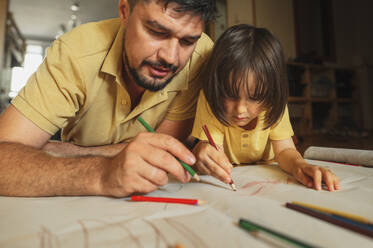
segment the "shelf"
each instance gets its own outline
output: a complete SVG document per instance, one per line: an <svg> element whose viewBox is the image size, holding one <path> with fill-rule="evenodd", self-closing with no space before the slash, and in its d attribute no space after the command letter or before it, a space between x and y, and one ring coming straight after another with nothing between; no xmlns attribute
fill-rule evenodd
<svg viewBox="0 0 373 248"><path fill-rule="evenodd" d="M333 103L331 102L346 103L356 103L356 100L355 100L351 98L331 98L317 97L313 97L309 99L305 97L301 97L289 96L288 98L288 102L291 103L297 103L316 102L328 102Z"/></svg>
<svg viewBox="0 0 373 248"><path fill-rule="evenodd" d="M350 121L360 125L361 119L359 115L360 109L358 96L353 92L359 87L354 76L355 72L353 68L346 68L330 65L329 66L297 63L288 63L289 91L292 96L288 97L290 119L297 124L293 126L296 135L313 135L314 129L321 128L333 128L341 122L346 121L346 117L341 114L347 112L343 109L350 108L351 115L349 115ZM341 85L346 87L350 85L351 91L347 91L351 96L343 92L342 97L337 97L341 90Z"/></svg>
<svg viewBox="0 0 373 248"><path fill-rule="evenodd" d="M357 101L351 98L337 98L337 102L340 103L354 103Z"/></svg>
<svg viewBox="0 0 373 248"><path fill-rule="evenodd" d="M334 100L333 98L321 97L312 97L311 100L311 102L333 102Z"/></svg>

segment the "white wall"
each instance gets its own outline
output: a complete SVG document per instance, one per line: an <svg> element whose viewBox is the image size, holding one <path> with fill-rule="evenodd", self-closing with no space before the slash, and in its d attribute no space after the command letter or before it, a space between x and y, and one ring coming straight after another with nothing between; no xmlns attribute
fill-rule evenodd
<svg viewBox="0 0 373 248"><path fill-rule="evenodd" d="M294 13L293 6L293 0L256 0L256 25L259 27L264 27L268 29L281 41L284 51L286 58L295 58L296 54L295 37Z"/></svg>

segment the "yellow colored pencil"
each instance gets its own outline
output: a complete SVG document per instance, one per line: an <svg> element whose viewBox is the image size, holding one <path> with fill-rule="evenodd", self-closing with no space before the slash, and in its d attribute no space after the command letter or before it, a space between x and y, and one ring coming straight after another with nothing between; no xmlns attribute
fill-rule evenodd
<svg viewBox="0 0 373 248"><path fill-rule="evenodd" d="M373 225L373 221L370 220L364 217L358 215L347 213L340 211L326 208L306 203L298 202L299 201L294 201L291 203L296 204L305 207L309 208L322 212L330 214L336 215L353 220L359 222L366 224Z"/></svg>

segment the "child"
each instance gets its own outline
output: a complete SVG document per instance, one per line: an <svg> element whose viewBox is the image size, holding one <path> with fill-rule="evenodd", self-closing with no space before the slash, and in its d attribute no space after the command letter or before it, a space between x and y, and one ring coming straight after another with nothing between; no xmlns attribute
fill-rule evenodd
<svg viewBox="0 0 373 248"><path fill-rule="evenodd" d="M266 29L253 27L245 24L241 24L232 27L225 31L215 44L214 49L200 75L203 79L203 89L200 93L192 135L200 140L194 148L193 152L197 159L196 165L199 172L209 174L227 183L231 182L230 174L232 169L232 164L252 163L258 161L275 159L283 170L292 175L300 182L308 187L320 190L323 180L330 191L339 190L339 179L334 173L325 168L307 164L295 147L292 140L293 132L289 119L287 106L288 90L288 83L286 75L286 66L280 42ZM217 146L218 150L209 144L202 128L204 124L208 127L211 135Z"/></svg>

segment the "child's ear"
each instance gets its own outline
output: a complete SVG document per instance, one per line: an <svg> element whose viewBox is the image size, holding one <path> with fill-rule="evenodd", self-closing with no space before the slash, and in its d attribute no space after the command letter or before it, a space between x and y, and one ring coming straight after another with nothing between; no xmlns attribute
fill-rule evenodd
<svg viewBox="0 0 373 248"><path fill-rule="evenodd" d="M131 7L129 2L127 1L129 0L120 0L119 3L118 7L119 15L121 21L121 25L124 26L128 25L127 24L130 13L130 7Z"/></svg>

